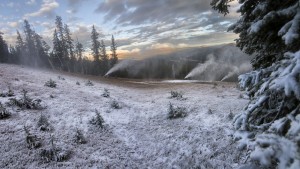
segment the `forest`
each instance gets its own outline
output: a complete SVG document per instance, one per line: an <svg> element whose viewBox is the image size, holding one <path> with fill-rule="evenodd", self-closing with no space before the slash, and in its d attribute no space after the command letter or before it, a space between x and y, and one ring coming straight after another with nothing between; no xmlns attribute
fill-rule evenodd
<svg viewBox="0 0 300 169"><path fill-rule="evenodd" d="M33 67L52 68L50 69L84 74L95 75L103 75L118 62L117 47L114 36L112 34L110 48L111 52L110 57L106 51L106 46L103 39L99 40L99 34L93 25L91 29L91 40L92 44L91 49L92 53L91 54L93 58L84 55L85 50L81 42L72 39L70 30L67 24L64 24L60 16L56 16L55 23L55 29L53 33L53 49L49 46L38 33L36 33L28 21L24 19L23 28L23 36L17 29L17 38L15 46L9 45L4 40L1 31L0 34L0 62L5 63L18 64Z"/></svg>

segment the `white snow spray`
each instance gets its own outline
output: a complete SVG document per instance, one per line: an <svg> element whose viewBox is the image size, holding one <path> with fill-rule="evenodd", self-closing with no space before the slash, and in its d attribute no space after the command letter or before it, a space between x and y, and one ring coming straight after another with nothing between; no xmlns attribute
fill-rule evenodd
<svg viewBox="0 0 300 169"><path fill-rule="evenodd" d="M208 81L237 81L237 77L241 74L247 72L251 70L251 65L249 61L250 60L250 56L246 55L240 51L230 47L228 47L215 54L211 54L207 55L207 59L204 63L200 63L191 71L186 75L185 79L190 79Z"/></svg>
<svg viewBox="0 0 300 169"><path fill-rule="evenodd" d="M122 60L111 68L105 75L106 76L108 76L113 73L120 70L130 68L130 66L134 65L137 61L136 60L128 59L124 59L126 60Z"/></svg>

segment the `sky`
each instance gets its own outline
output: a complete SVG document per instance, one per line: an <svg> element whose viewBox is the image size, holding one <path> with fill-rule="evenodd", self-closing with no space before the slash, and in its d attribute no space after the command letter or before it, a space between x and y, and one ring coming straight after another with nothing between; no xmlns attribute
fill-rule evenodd
<svg viewBox="0 0 300 169"><path fill-rule="evenodd" d="M228 43L233 43L237 35L227 31L228 26L236 22L239 16L236 12L238 5L236 2L232 2L229 15L224 16L211 9L210 0L0 0L0 32L4 33L4 38L8 44L14 45L16 38L16 30L23 32L23 20L27 19L37 33L42 36L47 43L52 47L52 40L55 24L55 18L57 15L62 17L64 23L70 27L73 39L77 40L83 44L88 54L91 43L90 37L92 25L94 25L100 34L100 39L103 39L109 50L111 36L114 35L118 48L118 53L120 58L133 58L137 59L161 54L165 54L184 49Z"/></svg>

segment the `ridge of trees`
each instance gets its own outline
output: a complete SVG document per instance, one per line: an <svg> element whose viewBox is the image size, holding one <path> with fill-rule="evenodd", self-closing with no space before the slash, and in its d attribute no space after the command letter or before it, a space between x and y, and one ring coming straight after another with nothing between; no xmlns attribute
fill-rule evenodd
<svg viewBox="0 0 300 169"><path fill-rule="evenodd" d="M35 32L33 28L27 20L24 20L23 27L23 34L17 30L17 37L15 46L9 46L3 38L3 33L0 32L0 63L8 63L25 65L35 67L51 68L53 69L77 73L103 76L111 68L118 62L117 52L117 46L113 34L111 41L111 56L110 58L106 51L106 46L103 39L99 40L99 34L93 25L91 33L92 46L91 48L93 60L84 55L85 50L82 44L77 40L72 39L72 34L67 24L64 24L60 16L56 16L55 21L55 29L53 33L52 41L53 45L52 50L39 34Z"/></svg>

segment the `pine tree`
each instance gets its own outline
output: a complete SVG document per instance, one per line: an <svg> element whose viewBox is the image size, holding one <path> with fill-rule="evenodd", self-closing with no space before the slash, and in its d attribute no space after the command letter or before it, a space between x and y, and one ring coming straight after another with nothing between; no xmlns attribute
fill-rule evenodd
<svg viewBox="0 0 300 169"><path fill-rule="evenodd" d="M93 65L94 70L94 74L97 75L99 74L100 70L100 50L99 52L100 47L100 43L98 39L99 39L99 34L96 30L93 24L91 35L92 43L92 49L91 47L93 58L94 56L94 67Z"/></svg>
<svg viewBox="0 0 300 169"><path fill-rule="evenodd" d="M85 70L83 64L83 55L84 49L82 44L77 40L76 48L75 49L75 53L77 58L77 62L76 66L77 72L84 74L87 71L83 71Z"/></svg>
<svg viewBox="0 0 300 169"><path fill-rule="evenodd" d="M60 16L56 16L55 22L56 26L57 36L58 43L60 47L57 49L61 50L57 53L59 54L58 56L62 64L62 69L65 70L69 71L68 64L68 49L67 47L65 38L64 33L64 29L62 19Z"/></svg>
<svg viewBox="0 0 300 169"><path fill-rule="evenodd" d="M251 99L249 103L242 112L234 118L234 124L237 131L234 136L240 140L240 145L247 146L253 151L250 156L252 160L256 160L266 166L273 168L278 167L279 169L288 168L299 168L300 164L299 150L300 114L300 83L299 79L300 75L300 0L276 0L264 0L260 1L246 0L242 0L240 8L241 18L233 25L228 29L239 34L239 38L236 40L237 46L247 53L256 55L252 61L254 70L239 77L240 85L242 89L246 89ZM212 0L213 8L224 14L228 14L228 2L233 0Z"/></svg>
<svg viewBox="0 0 300 169"><path fill-rule="evenodd" d="M17 36L16 47L16 51L17 59L18 57L17 63L24 64L25 64L25 59L26 53L25 55L26 50L25 48L25 44L20 33L19 32L18 30L17 32Z"/></svg>
<svg viewBox="0 0 300 169"><path fill-rule="evenodd" d="M37 55L34 42L34 37L35 33L32 29L31 26L27 20L24 20L24 25L25 43L26 50L25 55L26 53L25 60L25 64L28 65L37 67Z"/></svg>
<svg viewBox="0 0 300 169"><path fill-rule="evenodd" d="M0 64L1 62L3 63L8 61L9 53L8 49L8 45L7 44L3 38L2 34L3 36L3 34L4 33L0 32Z"/></svg>
<svg viewBox="0 0 300 169"><path fill-rule="evenodd" d="M53 35L53 49L51 57L53 65L57 68L63 70L64 66L63 60L62 55L63 57L63 52L61 44L59 39L58 36L56 29L55 28Z"/></svg>
<svg viewBox="0 0 300 169"><path fill-rule="evenodd" d="M104 42L102 39L100 44L101 50L100 48L101 52L101 63L102 67L101 65L103 71L102 72L101 74L103 75L107 72L109 67L108 58L106 51L106 47Z"/></svg>
<svg viewBox="0 0 300 169"><path fill-rule="evenodd" d="M65 24L64 29L64 38L66 42L66 48L68 51L69 57L68 55L69 61L69 67L71 72L74 72L75 68L75 63L76 59L75 58L74 51L73 38L72 40L70 30L67 24Z"/></svg>
<svg viewBox="0 0 300 169"><path fill-rule="evenodd" d="M112 34L111 43L111 54L110 63L110 67L112 67L118 62L117 51L116 53L117 49L117 46L115 42L114 36Z"/></svg>

